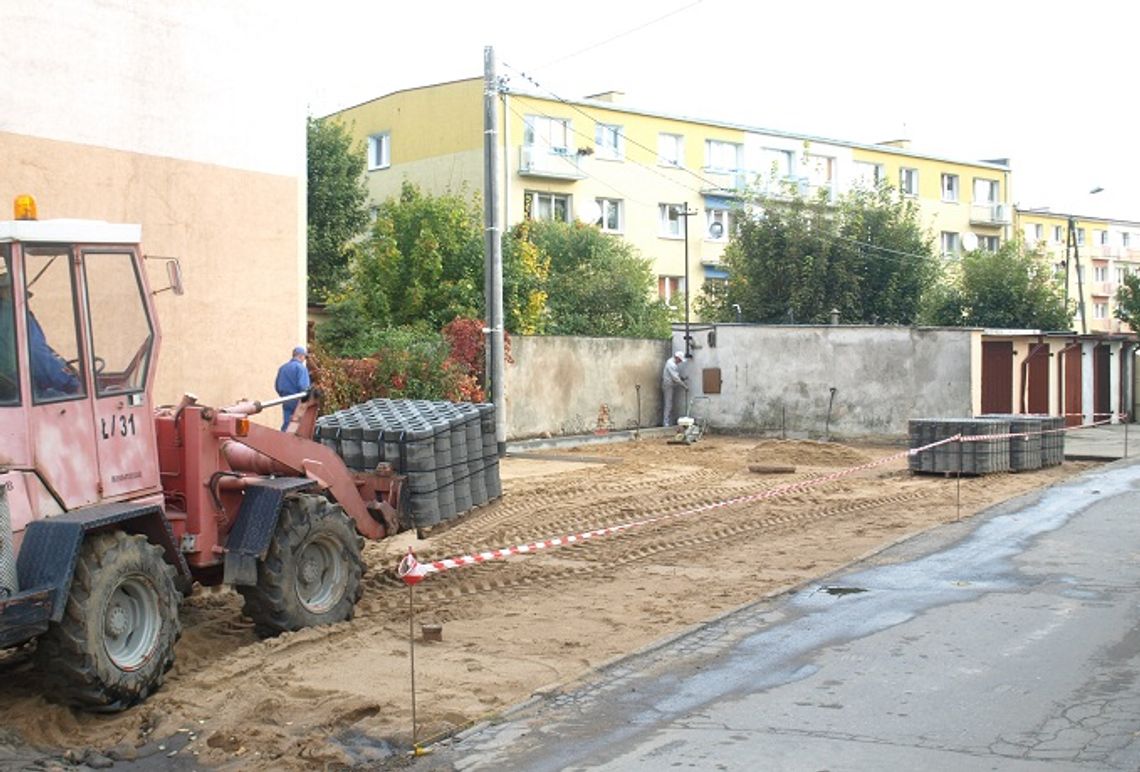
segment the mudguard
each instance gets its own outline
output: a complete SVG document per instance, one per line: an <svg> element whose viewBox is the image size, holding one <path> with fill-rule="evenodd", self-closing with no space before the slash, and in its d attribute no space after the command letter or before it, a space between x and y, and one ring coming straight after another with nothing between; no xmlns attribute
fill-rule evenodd
<svg viewBox="0 0 1140 772"><path fill-rule="evenodd" d="M246 489L235 523L227 538L223 580L225 584L246 585L257 585L257 563L266 556L272 537L277 525L282 504L287 494L296 491L311 488L316 484L311 479L298 477L276 477L251 482Z"/></svg>

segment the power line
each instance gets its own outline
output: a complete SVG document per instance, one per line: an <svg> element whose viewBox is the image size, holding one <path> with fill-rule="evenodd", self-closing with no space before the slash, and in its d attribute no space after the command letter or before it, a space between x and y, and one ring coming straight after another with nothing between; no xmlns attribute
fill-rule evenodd
<svg viewBox="0 0 1140 772"><path fill-rule="evenodd" d="M644 29L668 18L701 4L704 0L696 0L687 5L650 20L605 39L541 65L537 69L542 70L603 46Z"/></svg>

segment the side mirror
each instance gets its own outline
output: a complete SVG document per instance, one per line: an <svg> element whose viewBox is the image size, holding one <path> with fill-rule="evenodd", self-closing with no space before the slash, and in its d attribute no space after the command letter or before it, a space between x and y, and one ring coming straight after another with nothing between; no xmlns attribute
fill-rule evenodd
<svg viewBox="0 0 1140 772"><path fill-rule="evenodd" d="M170 283L170 287L176 295L180 296L184 294L182 274L180 263L177 258L170 258L166 263L167 274Z"/></svg>

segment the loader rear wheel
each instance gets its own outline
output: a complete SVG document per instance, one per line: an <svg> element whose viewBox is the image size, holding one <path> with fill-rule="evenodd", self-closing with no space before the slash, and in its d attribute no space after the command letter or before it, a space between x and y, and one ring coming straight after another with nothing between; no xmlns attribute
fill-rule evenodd
<svg viewBox="0 0 1140 772"><path fill-rule="evenodd" d="M39 667L52 690L71 704L89 710L114 712L140 702L160 687L174 660L174 646L182 631L177 609L182 597L175 584L175 569L164 560L162 548L148 542L144 536L115 531L90 535L79 554L63 618L38 640L36 655Z"/></svg>
<svg viewBox="0 0 1140 772"><path fill-rule="evenodd" d="M259 563L257 585L237 587L244 599L243 613L253 619L257 633L265 637L309 627L340 622L353 618L356 603L362 595L363 563L361 557L363 539L357 534L354 524L340 506L332 504L320 495L297 494L286 497L266 559Z"/></svg>

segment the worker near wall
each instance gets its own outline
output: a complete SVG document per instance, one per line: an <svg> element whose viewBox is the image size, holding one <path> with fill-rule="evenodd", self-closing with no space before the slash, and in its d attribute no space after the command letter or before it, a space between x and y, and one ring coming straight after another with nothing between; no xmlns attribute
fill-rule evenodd
<svg viewBox="0 0 1140 772"><path fill-rule="evenodd" d="M676 416L672 415L675 404L680 405L680 401L688 390L688 386L680 372L680 367L684 361L684 352L678 351L666 361L662 375L663 409L663 427L668 427L674 425Z"/></svg>
<svg viewBox="0 0 1140 772"><path fill-rule="evenodd" d="M305 364L307 353L303 346L296 346L293 350L291 358L278 369L275 385L276 393L281 397L302 392L309 391L311 384L310 377ZM299 400L294 399L282 404L283 415L282 432L288 427L290 420Z"/></svg>

